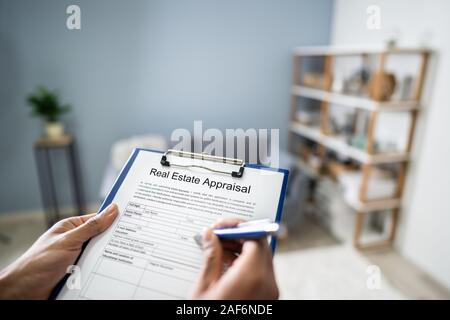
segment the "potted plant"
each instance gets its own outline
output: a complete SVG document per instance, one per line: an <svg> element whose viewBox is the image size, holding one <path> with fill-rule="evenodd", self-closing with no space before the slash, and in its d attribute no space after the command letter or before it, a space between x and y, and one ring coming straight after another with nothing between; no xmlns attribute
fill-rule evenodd
<svg viewBox="0 0 450 320"><path fill-rule="evenodd" d="M48 138L57 138L64 135L64 128L63 124L60 120L60 116L70 110L70 105L66 104L64 105L60 103L58 94L54 91L51 91L44 87L39 87L35 93L28 96L27 101L32 110L32 115L43 118L45 121L45 133Z"/></svg>

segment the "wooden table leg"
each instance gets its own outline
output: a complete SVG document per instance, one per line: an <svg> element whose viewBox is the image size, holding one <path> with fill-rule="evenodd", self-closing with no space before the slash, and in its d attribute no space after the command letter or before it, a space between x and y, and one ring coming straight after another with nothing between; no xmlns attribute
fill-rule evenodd
<svg viewBox="0 0 450 320"><path fill-rule="evenodd" d="M77 215L81 215L85 213L84 197L81 182L81 176L80 174L78 160L76 156L75 147L74 141L67 149L69 158L70 165L70 169L73 183L72 184L72 189L76 204L77 208Z"/></svg>

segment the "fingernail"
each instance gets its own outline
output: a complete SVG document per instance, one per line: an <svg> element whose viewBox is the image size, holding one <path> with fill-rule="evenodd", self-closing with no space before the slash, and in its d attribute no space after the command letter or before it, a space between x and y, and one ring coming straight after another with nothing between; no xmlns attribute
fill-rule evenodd
<svg viewBox="0 0 450 320"><path fill-rule="evenodd" d="M112 203L106 207L101 213L101 215L113 215L111 214L115 213L115 208L116 210L117 206L115 203Z"/></svg>
<svg viewBox="0 0 450 320"><path fill-rule="evenodd" d="M212 238L212 230L209 228L203 228L202 233L202 239L204 243L207 242L209 242Z"/></svg>
<svg viewBox="0 0 450 320"><path fill-rule="evenodd" d="M118 207L116 203L113 203L109 206L108 211L108 215L110 216L115 215L118 211Z"/></svg>

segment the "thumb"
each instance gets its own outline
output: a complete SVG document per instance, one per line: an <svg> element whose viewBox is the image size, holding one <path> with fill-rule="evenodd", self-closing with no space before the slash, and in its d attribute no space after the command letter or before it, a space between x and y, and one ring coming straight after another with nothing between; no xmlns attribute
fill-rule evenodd
<svg viewBox="0 0 450 320"><path fill-rule="evenodd" d="M82 224L70 231L71 235L80 241L84 242L106 230L114 221L118 214L118 209L117 204L111 204L101 212L91 217Z"/></svg>
<svg viewBox="0 0 450 320"><path fill-rule="evenodd" d="M199 279L196 290L198 295L204 291L213 283L219 279L221 275L223 263L222 262L222 247L220 241L211 228L207 228L203 233L202 241L202 245L204 253L204 259L202 268L200 274Z"/></svg>

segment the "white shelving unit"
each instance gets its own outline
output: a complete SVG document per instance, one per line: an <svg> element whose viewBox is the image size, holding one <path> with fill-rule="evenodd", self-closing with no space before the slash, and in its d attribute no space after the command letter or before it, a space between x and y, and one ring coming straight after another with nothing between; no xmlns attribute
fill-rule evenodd
<svg viewBox="0 0 450 320"><path fill-rule="evenodd" d="M353 237L355 247L362 249L387 245L391 245L394 239L397 225L403 189L408 163L410 159L410 151L418 113L421 107L420 100L430 51L423 48L389 48L381 46L340 47L319 46L295 48L293 64L294 69L291 93L291 108L289 128L292 142L295 136L300 136L316 143L320 148L324 163L326 150L331 150L361 163L361 183L357 198L345 198L346 202L356 211L354 232ZM391 55L420 55L420 64L416 78L413 96L409 100L395 101L383 101L380 94L383 85L382 80L377 80L375 86L376 98L350 95L331 91L332 83L334 58L342 56L361 56L374 55L378 58L378 66L376 72L382 76L385 72L385 61ZM407 147L404 152L386 153L376 153L374 149L374 133L379 112L409 112L411 116L411 125L408 135ZM369 119L366 137L366 151L349 145L343 137L331 134L328 128L329 104L333 104L348 108L366 110L369 114ZM367 200L368 181L373 167L384 164L394 164L399 164L399 171L395 196L391 198L375 200ZM361 244L360 239L364 218L368 214L383 210L392 210L392 223L388 238L377 243ZM301 79L301 61L308 57L322 57L324 61L323 88L314 88L303 85ZM321 101L320 110L320 126L313 127L302 124L296 120L297 102L298 97L306 98ZM309 167L305 161L299 158L297 165L312 177L320 177L320 171Z"/></svg>

